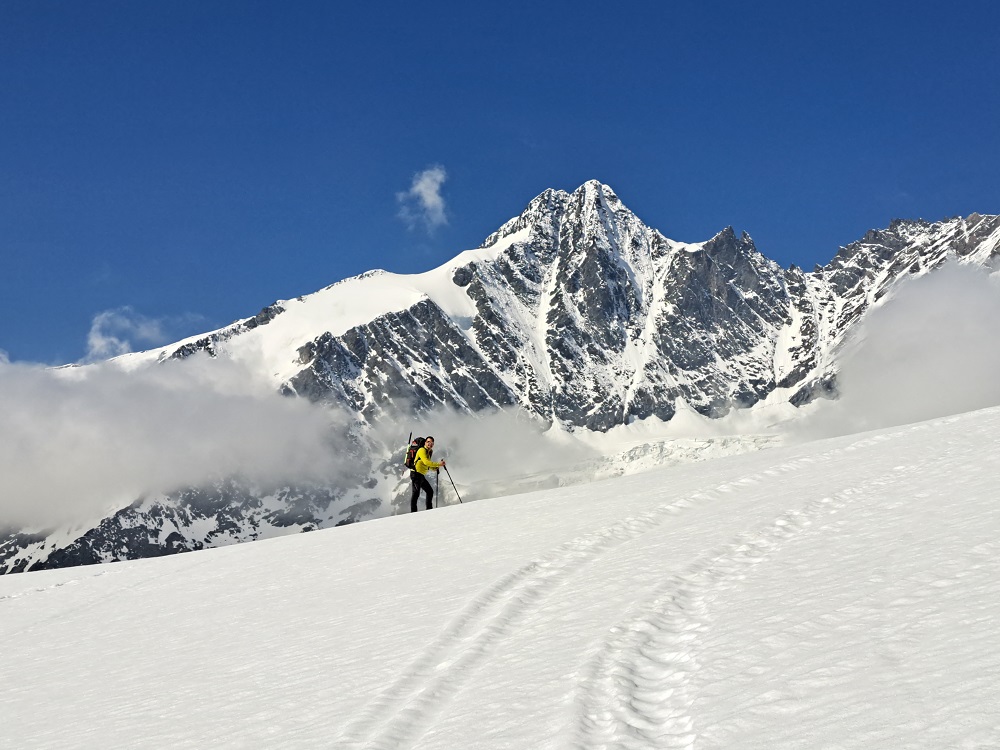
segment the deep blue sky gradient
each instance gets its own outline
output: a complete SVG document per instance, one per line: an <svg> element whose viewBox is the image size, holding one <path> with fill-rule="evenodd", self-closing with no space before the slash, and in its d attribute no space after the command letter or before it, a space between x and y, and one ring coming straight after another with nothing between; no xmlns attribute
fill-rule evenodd
<svg viewBox="0 0 1000 750"><path fill-rule="evenodd" d="M574 189L590 178L607 182L639 217L674 240L704 241L728 225L752 234L761 252L784 265L827 263L841 246L894 219L1000 212L1000 7L994 3L606 2L388 3L54 0L3 0L0 8L0 346L12 360L55 364L82 359L91 322L102 311L123 308L162 323L166 336L177 338L225 325L279 299L308 293L376 266L397 272L422 272L479 243L545 188ZM442 190L450 223L431 232L409 228L398 216L397 193L407 190L414 174L434 164L448 171Z"/></svg>

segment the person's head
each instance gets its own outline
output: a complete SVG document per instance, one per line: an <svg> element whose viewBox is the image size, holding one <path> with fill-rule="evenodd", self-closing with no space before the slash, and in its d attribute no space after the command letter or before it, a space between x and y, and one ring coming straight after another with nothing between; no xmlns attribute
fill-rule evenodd
<svg viewBox="0 0 1000 750"><path fill-rule="evenodd" d="M434 444L434 439L432 436L428 436L425 440L424 444L425 448L429 449L433 448Z"/></svg>

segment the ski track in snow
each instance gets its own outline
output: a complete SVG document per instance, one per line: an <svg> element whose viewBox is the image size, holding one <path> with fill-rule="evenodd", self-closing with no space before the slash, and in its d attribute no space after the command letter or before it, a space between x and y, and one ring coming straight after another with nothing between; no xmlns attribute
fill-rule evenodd
<svg viewBox="0 0 1000 750"><path fill-rule="evenodd" d="M835 498L823 498L800 510L787 511L763 532L745 534L677 576L671 577L651 601L635 604L636 614L612 632L597 658L583 671L575 748L691 748L695 737L685 688L696 669L696 641L705 624L705 601L712 587L738 579L744 569L761 561L782 539L799 532L827 508L847 503L853 491L846 490ZM858 448L893 439L892 434L868 438L818 456L796 459L689 496L568 541L504 577L472 600L426 649L347 726L335 746L347 749L400 750L411 747L425 734L478 667L555 589L612 549L640 537L687 508Z"/></svg>
<svg viewBox="0 0 1000 750"><path fill-rule="evenodd" d="M459 691L466 679L497 645L506 636L558 586L609 550L643 534L692 503L687 500L681 500L619 522L568 542L502 578L467 605L465 609L403 673L373 701L363 715L346 729L337 747L393 749L410 747L431 725L446 703Z"/></svg>
<svg viewBox="0 0 1000 750"><path fill-rule="evenodd" d="M864 497L867 488L887 481L880 478L807 503L802 509L788 509L762 530L741 533L722 548L709 553L679 574L672 575L647 598L634 603L624 619L611 630L594 657L582 671L576 705L576 735L571 747L640 750L659 748L694 748L697 735L691 708L693 701L692 682L698 670L699 641L709 626L709 606L712 600L746 576L751 568L767 560L785 541L806 531L821 515L842 510L856 497ZM725 483L714 489L715 494L737 491L742 487L807 467L852 450L885 441L893 436L877 436L813 457L792 460L756 474Z"/></svg>

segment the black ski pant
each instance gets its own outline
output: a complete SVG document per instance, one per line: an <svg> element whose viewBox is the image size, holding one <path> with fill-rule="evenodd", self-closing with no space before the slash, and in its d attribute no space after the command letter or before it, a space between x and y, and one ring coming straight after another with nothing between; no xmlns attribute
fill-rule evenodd
<svg viewBox="0 0 1000 750"><path fill-rule="evenodd" d="M416 471L411 471L410 476L412 484L411 512L417 512L418 508L418 501L421 490L426 491L426 509L429 510L433 508L433 489L430 483L424 474Z"/></svg>

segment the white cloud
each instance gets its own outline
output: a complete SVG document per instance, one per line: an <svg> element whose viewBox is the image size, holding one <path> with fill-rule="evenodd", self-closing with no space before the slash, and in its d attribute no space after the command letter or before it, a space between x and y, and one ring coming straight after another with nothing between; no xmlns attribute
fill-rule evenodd
<svg viewBox="0 0 1000 750"><path fill-rule="evenodd" d="M1000 405L1000 326L1000 282L980 268L952 265L927 275L902 283L885 303L870 312L845 348L837 385L842 396L836 402L820 403L815 426L823 433L846 433L904 424Z"/></svg>
<svg viewBox="0 0 1000 750"><path fill-rule="evenodd" d="M192 314L160 318L150 318L138 313L130 306L100 312L93 318L87 338L87 353L83 362L96 362L131 352L138 348L149 348L165 344L179 337L176 331L188 328L191 324L202 321L201 316Z"/></svg>
<svg viewBox="0 0 1000 750"><path fill-rule="evenodd" d="M412 184L408 191L397 193L397 200L400 204L399 216L411 229L423 225L429 232L447 223L447 219L445 201L441 194L441 188L447 177L445 169L438 164L424 170L414 176Z"/></svg>
<svg viewBox="0 0 1000 750"><path fill-rule="evenodd" d="M106 359L133 351L133 341L155 346L166 341L160 322L137 314L130 306L116 309L103 311L93 318L87 340L87 352L86 361L96 361Z"/></svg>
<svg viewBox="0 0 1000 750"><path fill-rule="evenodd" d="M54 369L0 362L0 499L0 527L47 528L100 516L125 506L144 495L202 484L233 475L263 486L278 486L295 481L335 481L339 471L329 442L337 430L332 413L301 399L283 397L235 363L196 356L126 373L112 363Z"/></svg>

